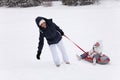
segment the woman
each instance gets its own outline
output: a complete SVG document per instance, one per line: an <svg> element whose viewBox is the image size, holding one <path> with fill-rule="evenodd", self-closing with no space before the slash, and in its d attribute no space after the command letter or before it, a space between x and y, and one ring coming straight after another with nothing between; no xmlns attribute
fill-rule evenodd
<svg viewBox="0 0 120 80"><path fill-rule="evenodd" d="M39 28L40 32L39 43L37 54L37 59L40 59L41 52L44 44L44 36L46 38L47 42L49 45L50 49L52 53L53 59L56 66L59 67L60 65L60 60L58 56L58 53L56 48L57 46L60 50L62 54L63 59L66 64L70 64L68 57L65 50L64 45L63 47L62 37L64 34L64 32L51 20L53 19L47 19L43 17L37 17L36 19L36 23Z"/></svg>

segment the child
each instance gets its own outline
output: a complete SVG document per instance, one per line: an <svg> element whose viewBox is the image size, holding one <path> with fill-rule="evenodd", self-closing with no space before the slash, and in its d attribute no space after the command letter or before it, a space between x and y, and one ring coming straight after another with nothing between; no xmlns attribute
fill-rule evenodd
<svg viewBox="0 0 120 80"><path fill-rule="evenodd" d="M81 55L80 56L76 55L78 59L79 60L87 58L85 57L89 57L93 58L93 64L95 65L98 60L102 55L102 42L101 41L97 41L93 46L91 50L85 53L84 53Z"/></svg>

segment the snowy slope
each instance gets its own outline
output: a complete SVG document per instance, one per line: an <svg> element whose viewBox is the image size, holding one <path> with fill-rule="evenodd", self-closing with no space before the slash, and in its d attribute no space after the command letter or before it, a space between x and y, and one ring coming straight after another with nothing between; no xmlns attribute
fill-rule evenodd
<svg viewBox="0 0 120 80"><path fill-rule="evenodd" d="M120 75L120 53L119 49L120 43L120 27L119 29L120 23L120 1L119 3L115 1L115 2L111 0L112 1L102 1L100 5L82 6L75 7L61 6L60 2L56 3L53 7L42 7L26 8L20 9L22 8L0 8L0 80L119 80L120 78L119 73ZM53 18L54 22L55 22L62 28L66 35L67 35L81 47L87 51L91 48L93 43L98 40L102 40L103 42L104 50L103 52L107 54L111 59L111 60L110 64L106 65L98 65L94 66L91 64L87 62L83 61L77 61L76 57L74 56L77 54L81 54L83 53L70 42L65 38L63 38L64 40L64 44L65 46L70 59L71 63L70 65L67 65L61 62L62 63L61 67L57 68L53 63L51 54L49 50L49 48L46 41L45 42L44 48L41 56L41 60L40 61L36 60L35 56L36 54L38 42L39 32L34 20L38 16L42 16L50 18Z"/></svg>

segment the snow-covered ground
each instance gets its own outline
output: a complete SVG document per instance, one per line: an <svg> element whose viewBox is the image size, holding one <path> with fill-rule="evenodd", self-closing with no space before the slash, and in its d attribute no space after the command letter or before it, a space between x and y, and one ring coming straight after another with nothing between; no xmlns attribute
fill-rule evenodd
<svg viewBox="0 0 120 80"><path fill-rule="evenodd" d="M60 2L55 2L55 5L52 7L43 7L23 8L3 8L5 7L0 8L0 80L119 80L120 78L119 73L120 75L120 50L119 52L120 46L120 2L115 1L111 0L112 1L102 1L101 4L97 5L83 6L74 7L62 6ZM83 61L79 61L77 60L75 55L78 54L82 54L82 52L77 48L69 41L65 38L63 38L65 46L71 62L71 64L69 65L64 64L62 60L62 65L58 68L54 65L50 51L46 41L45 42L44 48L41 56L41 60L39 62L35 57L36 55L38 43L39 31L35 23L35 18L38 16L43 16L49 18L53 18L53 21L58 24L69 37L81 47L87 51L88 50L92 47L93 43L98 40L102 40L104 48L103 52L108 55L111 59L111 62L107 65L98 65L100 64L95 65L95 66L90 63Z"/></svg>

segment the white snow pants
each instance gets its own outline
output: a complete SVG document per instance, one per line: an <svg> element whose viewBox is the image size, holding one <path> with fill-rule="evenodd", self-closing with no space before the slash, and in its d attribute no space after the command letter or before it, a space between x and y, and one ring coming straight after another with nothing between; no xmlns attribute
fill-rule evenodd
<svg viewBox="0 0 120 80"><path fill-rule="evenodd" d="M69 62L68 55L67 57L66 51L63 44L62 40L60 40L59 43L50 45L50 49L52 54L53 60L55 64L56 65L60 65L60 60L58 55L57 48L57 46L60 51L61 51L63 60L65 62Z"/></svg>

